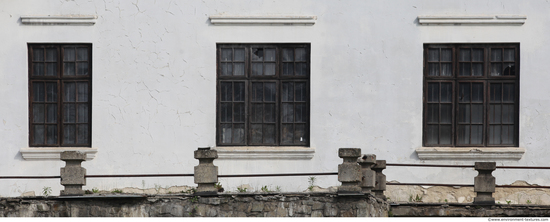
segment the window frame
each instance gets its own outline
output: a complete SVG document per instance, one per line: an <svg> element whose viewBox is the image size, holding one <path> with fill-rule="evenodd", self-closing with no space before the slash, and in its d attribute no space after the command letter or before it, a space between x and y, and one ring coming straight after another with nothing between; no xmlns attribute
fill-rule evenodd
<svg viewBox="0 0 550 222"><path fill-rule="evenodd" d="M216 146L271 146L275 147L282 146L302 146L309 147L310 143L310 79L310 70L311 50L310 43L217 43L216 49ZM223 103L228 101L222 101L221 84L228 82L244 82L245 87L244 98L244 142L240 143L223 143L222 138L222 124L227 124L227 122L222 122L221 112ZM271 103L275 104L275 122L272 123L276 126L274 131L275 137L273 143L266 143L265 137L262 137L262 141L258 143L252 142L252 103L261 104ZM296 83L298 82L305 83L305 101L292 101L292 103L305 103L305 120L298 122L283 123L283 103L288 103L282 99L283 89L283 84L288 82ZM232 48L233 56L236 48L244 48L244 75L239 76L231 75L222 75L222 69L226 60L222 61L222 49ZM275 64L275 71L274 75L265 75L264 71L266 66L262 64L262 69L263 75L253 75L253 64L259 62L252 59L252 48L263 48L265 53L266 48L275 49L275 61L262 61L263 64L271 62ZM260 83L275 83L275 102L261 101L253 101L253 85ZM296 54L296 48L305 48L305 60L283 61L283 49L293 49L293 58ZM292 124L292 137L293 142L289 143L283 142L283 125ZM296 129L294 128L297 124L304 125L304 132L305 142L301 143L296 143L295 138ZM283 75L283 63L293 63L292 68L294 75ZM305 75L302 76L296 75L300 66L301 68L305 63ZM262 122L257 124L266 125L265 119L266 115L262 113ZM304 63L298 67L295 63ZM293 119L297 113L293 111ZM236 62L233 60L228 63Z"/></svg>
<svg viewBox="0 0 550 222"><path fill-rule="evenodd" d="M29 147L91 147L92 135L92 66L92 43L27 43L28 59L28 83L29 137ZM48 125L46 119L41 123L34 123L34 110L33 105L37 103L42 103L46 104L46 100L42 102L34 100L34 93L33 84L38 82L51 83L55 83L56 91L55 102L49 102L56 105L57 110L55 122L49 124L57 126L57 139L55 143L47 143L48 137L46 130L44 130L44 143L39 143L35 141L35 134L34 125ZM44 75L33 75L36 67L34 63L47 62L45 57L43 61L39 61L34 58L34 51L37 49L50 49L55 48L57 52L55 69L55 75L49 76L44 73ZM63 107L67 104L75 104L75 119L74 123L64 121L65 115ZM65 127L64 125L73 125L74 129L73 133L75 143L66 143L63 138ZM78 104L87 104L87 117L86 122L79 122L78 117ZM70 83L74 83L75 97L74 101L66 101L67 94L65 94L65 86ZM79 125L88 124L81 129L87 129L87 143L77 143ZM65 51L65 47L71 47L75 49L75 54L74 61L64 59ZM74 75L64 75L64 69L65 63L74 63ZM79 60L77 54L77 48L87 48L87 59ZM87 90L87 97L79 97L77 94L81 92L78 87L79 83L85 83ZM81 67L87 67L87 75L78 75L79 64L86 63L88 64ZM86 98L87 101L77 101L81 98ZM44 116L46 116L46 108L44 108ZM53 60L48 63L54 63Z"/></svg>
<svg viewBox="0 0 550 222"><path fill-rule="evenodd" d="M520 103L519 99L520 91L519 87L520 81L520 43L482 43L478 44L474 43L451 43L447 44L443 43L425 43L423 47L423 129L422 143L424 147L519 147L519 107ZM471 121L467 124L459 121L459 104L464 103L459 100L459 87L461 83L483 83L483 94L482 133L482 144L459 144L459 125L479 125ZM451 127L450 144L441 144L441 130L438 126L437 137L437 143L428 143L428 125L436 125L432 122L429 122L428 113L428 104L441 104L441 82L451 83ZM490 121L491 103L491 84L514 84L513 102L503 102L503 91L501 91L500 104L513 104L513 124L505 123L503 119L498 123L494 123ZM438 53L439 59L437 62L429 59L429 49L435 48L444 49L451 49L451 76L442 76L442 63L449 63L442 60L441 49ZM491 130L489 125L513 125L513 134L504 139L504 134L500 132L500 144L490 144L490 137ZM463 61L459 59L461 49L470 49L469 57L473 59L473 49L480 49L483 48L483 62L477 62L472 59L469 61ZM429 83L440 83L438 102L432 102L428 101ZM502 49L501 60L497 62L492 60L492 49ZM501 63L501 72L500 76L491 75L493 62L495 64ZM461 63L470 63L469 68L469 75L460 75ZM505 64L513 64L515 66L513 75L504 75ZM475 76L473 63L482 63L482 76ZM514 49L514 60L505 61L505 49ZM438 63L438 76L430 75L430 64ZM440 105L437 112L438 120L437 126L441 125L441 105ZM513 142L511 143L502 143L510 138ZM472 133L469 134L469 142L471 142Z"/></svg>

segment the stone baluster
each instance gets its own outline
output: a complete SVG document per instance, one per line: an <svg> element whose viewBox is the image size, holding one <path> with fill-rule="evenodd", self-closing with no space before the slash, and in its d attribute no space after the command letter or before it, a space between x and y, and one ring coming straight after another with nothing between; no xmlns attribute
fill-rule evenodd
<svg viewBox="0 0 550 222"><path fill-rule="evenodd" d="M85 161L86 157L85 153L77 151L65 151L60 154L60 160L65 160L66 166L60 169L61 184L65 187L60 193L61 196L74 196L83 195L84 193L82 186L86 185L86 179L85 177L86 173L86 169L81 166L82 161Z"/></svg>
<svg viewBox="0 0 550 222"><path fill-rule="evenodd" d="M386 189L386 176L382 172L386 167L386 160L376 160L376 164L370 168L376 172L376 178L375 187L371 190L374 192L375 196L384 199L386 199L384 192Z"/></svg>
<svg viewBox="0 0 550 222"><path fill-rule="evenodd" d="M362 181L361 179L360 187L362 188L362 192L366 194L367 193L371 193L371 190L375 187L376 177L376 172L371 169L372 166L376 164L376 155L372 154L363 154L362 156L357 159L357 161L361 167Z"/></svg>
<svg viewBox="0 0 550 222"><path fill-rule="evenodd" d="M361 181L361 166L357 164L357 158L361 156L361 149L357 148L340 148L338 151L339 158L343 158L343 163L338 165L338 179L342 184L338 189L338 195L361 195L361 187L358 186Z"/></svg>
<svg viewBox="0 0 550 222"><path fill-rule="evenodd" d="M476 196L474 199L474 204L485 205L495 205L495 199L491 196L495 192L496 182L496 178L492 175L492 171L496 170L496 162L475 162L475 170L479 172L478 176L474 177L474 191L476 192Z"/></svg>
<svg viewBox="0 0 550 222"><path fill-rule="evenodd" d="M199 160L199 165L194 167L194 182L199 185L194 195L204 196L213 195L217 195L217 190L214 185L218 182L218 167L213 164L214 159L218 159L218 155L216 150L211 150L210 147L205 147L203 148L198 148L198 150L194 151L194 158Z"/></svg>

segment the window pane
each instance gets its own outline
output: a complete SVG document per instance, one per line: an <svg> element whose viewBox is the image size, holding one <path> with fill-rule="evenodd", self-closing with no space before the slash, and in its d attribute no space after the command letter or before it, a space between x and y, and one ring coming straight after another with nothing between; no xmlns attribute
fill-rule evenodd
<svg viewBox="0 0 550 222"><path fill-rule="evenodd" d="M45 98L44 91L44 83L39 82L35 82L34 84L33 82L33 102L43 102Z"/></svg>
<svg viewBox="0 0 550 222"><path fill-rule="evenodd" d="M263 127L263 134L264 138L263 143L268 144L274 144L275 142L275 125L271 124L264 124Z"/></svg>
<svg viewBox="0 0 550 222"><path fill-rule="evenodd" d="M77 83L78 98L77 99L78 102L87 102L88 100L88 83L79 82L81 83Z"/></svg>
<svg viewBox="0 0 550 222"><path fill-rule="evenodd" d="M221 61L232 61L232 49L221 49Z"/></svg>
<svg viewBox="0 0 550 222"><path fill-rule="evenodd" d="M472 83L472 102L483 102L483 83Z"/></svg>
<svg viewBox="0 0 550 222"><path fill-rule="evenodd" d="M264 59L264 53L263 49L253 48L252 51L252 60L255 61L263 61Z"/></svg>
<svg viewBox="0 0 550 222"><path fill-rule="evenodd" d="M44 49L38 48L34 48L33 51L33 61L44 61Z"/></svg>
<svg viewBox="0 0 550 222"><path fill-rule="evenodd" d="M491 76L501 76L502 74L502 64L500 63L492 63L491 66Z"/></svg>
<svg viewBox="0 0 550 222"><path fill-rule="evenodd" d="M441 49L441 61L446 62L451 62L452 60L452 49Z"/></svg>
<svg viewBox="0 0 550 222"><path fill-rule="evenodd" d="M439 76L439 63L429 63L429 71L428 75L431 76Z"/></svg>
<svg viewBox="0 0 550 222"><path fill-rule="evenodd" d="M438 125L428 125L426 128L426 138L427 144L438 144Z"/></svg>
<svg viewBox="0 0 550 222"><path fill-rule="evenodd" d="M87 61L88 59L88 49L86 48L77 48L77 60L80 61Z"/></svg>
<svg viewBox="0 0 550 222"><path fill-rule="evenodd" d="M262 140L263 136L262 129L262 124L250 124L251 130L251 143L253 143L257 144L262 143L263 139Z"/></svg>
<svg viewBox="0 0 550 222"><path fill-rule="evenodd" d="M459 57L459 61L471 61L470 54L470 49L460 49Z"/></svg>
<svg viewBox="0 0 550 222"><path fill-rule="evenodd" d="M267 61L275 61L276 55L275 57L276 53L275 54L276 50L274 49L265 49L265 56L264 60Z"/></svg>
<svg viewBox="0 0 550 222"><path fill-rule="evenodd" d="M300 76L304 76L307 75L308 71L308 67L306 63L302 62L297 62L296 65L296 75Z"/></svg>
<svg viewBox="0 0 550 222"><path fill-rule="evenodd" d="M501 126L499 125L491 125L489 128L489 144L501 144Z"/></svg>
<svg viewBox="0 0 550 222"><path fill-rule="evenodd" d="M292 103L283 103L282 106L283 122L293 122L294 120L294 107Z"/></svg>
<svg viewBox="0 0 550 222"><path fill-rule="evenodd" d="M234 107L233 118L234 122L244 122L245 120L245 107L244 103L234 103L233 106Z"/></svg>
<svg viewBox="0 0 550 222"><path fill-rule="evenodd" d="M232 63L221 63L221 75L224 76L232 75L233 71Z"/></svg>
<svg viewBox="0 0 550 222"><path fill-rule="evenodd" d="M428 104L428 108L427 121L430 123L435 123L439 122L439 105L437 104Z"/></svg>
<svg viewBox="0 0 550 222"><path fill-rule="evenodd" d="M75 83L65 83L65 85L64 83L65 89L64 94L65 92L64 98L64 102L75 102L76 100L76 95Z"/></svg>
<svg viewBox="0 0 550 222"><path fill-rule="evenodd" d="M452 64L450 63L441 63L441 76L452 76Z"/></svg>
<svg viewBox="0 0 550 222"><path fill-rule="evenodd" d="M306 143L305 138L305 124L295 124L295 139L294 137L295 143Z"/></svg>
<svg viewBox="0 0 550 222"><path fill-rule="evenodd" d="M514 102L515 95L514 84L502 84L504 85L503 94L503 101L506 102Z"/></svg>
<svg viewBox="0 0 550 222"><path fill-rule="evenodd" d="M57 104L47 104L46 107L47 107L46 118L46 122L49 123L56 123L57 121L57 113L58 115L57 108Z"/></svg>
<svg viewBox="0 0 550 222"><path fill-rule="evenodd" d="M75 63L69 62L65 62L64 65L64 71L63 75L68 76L74 76L75 74Z"/></svg>
<svg viewBox="0 0 550 222"><path fill-rule="evenodd" d="M44 74L44 64L42 63L33 63L33 75L36 76L43 76Z"/></svg>
<svg viewBox="0 0 550 222"><path fill-rule="evenodd" d="M440 125L441 132L440 143L438 144L444 144L446 145L451 144L452 130L451 125Z"/></svg>
<svg viewBox="0 0 550 222"><path fill-rule="evenodd" d="M440 56L439 55L440 49L438 48L436 49L429 49L428 52L428 61L432 61L435 62L439 61Z"/></svg>
<svg viewBox="0 0 550 222"><path fill-rule="evenodd" d="M88 128L88 124L79 124L78 127L78 132L77 139L79 144L87 144L89 140L88 138L89 136Z"/></svg>
<svg viewBox="0 0 550 222"><path fill-rule="evenodd" d="M479 63L474 63L473 66L473 76L483 76L483 64Z"/></svg>
<svg viewBox="0 0 550 222"><path fill-rule="evenodd" d="M305 103L297 103L295 107L296 108L295 113L295 122L306 122L306 107Z"/></svg>
<svg viewBox="0 0 550 222"><path fill-rule="evenodd" d="M64 61L75 61L75 49L71 47L71 48L66 47L65 49L64 47Z"/></svg>
<svg viewBox="0 0 550 222"><path fill-rule="evenodd" d="M284 124L283 123L282 128L281 142L285 144L292 143L293 141L293 125L291 124Z"/></svg>
<svg viewBox="0 0 550 222"><path fill-rule="evenodd" d="M504 61L514 61L515 59L515 50L513 49L504 49Z"/></svg>
<svg viewBox="0 0 550 222"><path fill-rule="evenodd" d="M263 63L252 63L252 75L262 75L263 73Z"/></svg>
<svg viewBox="0 0 550 222"><path fill-rule="evenodd" d="M235 82L234 85L234 97L233 101L245 101L245 86L244 82Z"/></svg>
<svg viewBox="0 0 550 222"><path fill-rule="evenodd" d="M76 121L76 109L75 104L65 104L64 107L64 122L67 123L75 123Z"/></svg>
<svg viewBox="0 0 550 222"><path fill-rule="evenodd" d="M32 141L36 144L44 144L45 140L45 134L44 125L34 125L34 141Z"/></svg>
<svg viewBox="0 0 550 222"><path fill-rule="evenodd" d="M513 124L514 122L514 105L503 105L502 108L502 122L504 123Z"/></svg>
<svg viewBox="0 0 550 222"><path fill-rule="evenodd" d="M88 63L86 62L78 62L77 65L77 75L88 75Z"/></svg>
<svg viewBox="0 0 550 222"><path fill-rule="evenodd" d="M222 82L221 85L221 101L232 101L232 83L230 82Z"/></svg>
<svg viewBox="0 0 550 222"><path fill-rule="evenodd" d="M463 83L459 85L460 89L459 90L459 102L470 102L470 84L468 83Z"/></svg>
<svg viewBox="0 0 550 222"><path fill-rule="evenodd" d="M490 94L491 102L500 102L502 97L502 85L497 83L498 84L491 84L490 87L491 87L490 91L491 95Z"/></svg>
<svg viewBox="0 0 550 222"><path fill-rule="evenodd" d="M502 144L514 144L514 126L512 125L503 125L502 128L502 137L501 135L502 140Z"/></svg>
<svg viewBox="0 0 550 222"><path fill-rule="evenodd" d="M491 61L497 62L502 61L502 49L491 49Z"/></svg>
<svg viewBox="0 0 550 222"><path fill-rule="evenodd" d="M47 125L46 128L46 144L57 144L57 125Z"/></svg>
<svg viewBox="0 0 550 222"><path fill-rule="evenodd" d="M265 75L270 76L276 75L275 74L275 63L264 63L265 67Z"/></svg>
<svg viewBox="0 0 550 222"><path fill-rule="evenodd" d="M471 66L471 64L469 63L460 63L460 66L459 71L460 69L459 75L462 76L470 76Z"/></svg>
<svg viewBox="0 0 550 222"><path fill-rule="evenodd" d="M482 129L482 125L472 125L471 128L471 144L482 144L483 133Z"/></svg>
<svg viewBox="0 0 550 222"><path fill-rule="evenodd" d="M438 102L439 100L439 83L428 83L428 102Z"/></svg>
<svg viewBox="0 0 550 222"><path fill-rule="evenodd" d="M295 83L295 101L306 101L306 84L302 82L299 82Z"/></svg>
<svg viewBox="0 0 550 222"><path fill-rule="evenodd" d="M263 105L261 104L252 104L251 119L250 121L254 123L262 123L263 121Z"/></svg>
<svg viewBox="0 0 550 222"><path fill-rule="evenodd" d="M232 139L232 124L221 124L221 139L222 143L226 143L227 144L231 143Z"/></svg>
<svg viewBox="0 0 550 222"><path fill-rule="evenodd" d="M232 122L232 104L230 103L222 103L221 106L221 122Z"/></svg>
<svg viewBox="0 0 550 222"><path fill-rule="evenodd" d="M287 83L283 83L282 101L286 101L284 102L290 101L294 101L294 88L292 83L286 82Z"/></svg>
<svg viewBox="0 0 550 222"><path fill-rule="evenodd" d="M46 83L46 101L49 102L56 102L57 100L57 84L55 83Z"/></svg>
<svg viewBox="0 0 550 222"><path fill-rule="evenodd" d="M46 61L50 61L53 62L57 61L57 49L53 48L50 48L46 49Z"/></svg>
<svg viewBox="0 0 550 222"><path fill-rule="evenodd" d="M63 132L63 143L66 144L75 144L76 142L76 129L75 125L64 125Z"/></svg>
<svg viewBox="0 0 550 222"><path fill-rule="evenodd" d="M501 111L501 106L500 104L498 105L492 105L490 106L489 119L490 123L501 123L501 117L502 109Z"/></svg>
<svg viewBox="0 0 550 222"><path fill-rule="evenodd" d="M295 50L296 54L296 58L295 61L306 61L306 53L305 48L296 48Z"/></svg>
<svg viewBox="0 0 550 222"><path fill-rule="evenodd" d="M459 122L466 123L470 123L470 104L460 104L459 107L459 114L458 112L459 118Z"/></svg>
<svg viewBox="0 0 550 222"><path fill-rule="evenodd" d="M440 122L443 123L451 123L452 119L452 105L450 104L441 104L441 118Z"/></svg>
<svg viewBox="0 0 550 222"><path fill-rule="evenodd" d="M283 75L294 75L294 64L292 63L283 63Z"/></svg>
<svg viewBox="0 0 550 222"><path fill-rule="evenodd" d="M484 58L483 53L483 49L473 49L472 57L472 61L481 62L485 59L482 58Z"/></svg>
<svg viewBox="0 0 550 222"><path fill-rule="evenodd" d="M515 64L513 63L505 63L504 66L505 67L503 73L503 75L509 76L510 75L515 75Z"/></svg>
<svg viewBox="0 0 550 222"><path fill-rule="evenodd" d="M244 143L244 124L233 124L233 143Z"/></svg>
<svg viewBox="0 0 550 222"><path fill-rule="evenodd" d="M234 49L235 56L234 61L244 61L245 59L245 50L242 48L236 48L238 49Z"/></svg>
<svg viewBox="0 0 550 222"><path fill-rule="evenodd" d="M264 105L265 111L265 122L275 122L276 120L276 115L275 104L266 104Z"/></svg>
<svg viewBox="0 0 550 222"><path fill-rule="evenodd" d="M88 104L78 104L78 118L77 122L80 123L88 123Z"/></svg>
<svg viewBox="0 0 550 222"><path fill-rule="evenodd" d="M470 144L470 126L468 125L459 125L458 130L458 143L461 144Z"/></svg>
<svg viewBox="0 0 550 222"><path fill-rule="evenodd" d="M245 68L244 63L233 63L234 65L234 75L237 76L244 76L245 74Z"/></svg>
<svg viewBox="0 0 550 222"><path fill-rule="evenodd" d="M44 104L33 104L33 123L44 123L44 114L45 116Z"/></svg>
<svg viewBox="0 0 550 222"><path fill-rule="evenodd" d="M478 123L482 124L483 122L483 114L484 116L483 105L481 104L472 104L471 117L472 123Z"/></svg>
<svg viewBox="0 0 550 222"><path fill-rule="evenodd" d="M283 51L283 61L287 61L286 62L290 61L294 61L294 50L290 48L284 48Z"/></svg>
<svg viewBox="0 0 550 222"><path fill-rule="evenodd" d="M265 98L264 101L275 102L276 100L276 84L274 83L265 83L264 85L265 89L264 87Z"/></svg>
<svg viewBox="0 0 550 222"><path fill-rule="evenodd" d="M55 63L47 63L45 64L46 66L46 71L45 75L48 76L56 76L57 74L57 64Z"/></svg>
<svg viewBox="0 0 550 222"><path fill-rule="evenodd" d="M255 102L259 102L264 101L263 98L263 83L252 83L252 101Z"/></svg>

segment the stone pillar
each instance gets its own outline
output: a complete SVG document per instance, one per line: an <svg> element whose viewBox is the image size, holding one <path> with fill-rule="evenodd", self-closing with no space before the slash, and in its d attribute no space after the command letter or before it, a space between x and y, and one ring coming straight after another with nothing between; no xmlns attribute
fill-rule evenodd
<svg viewBox="0 0 550 222"><path fill-rule="evenodd" d="M361 166L357 164L357 158L361 156L361 148L340 148L338 151L339 158L343 158L343 163L338 165L338 179L342 184L338 189L338 195L361 195L361 187L358 186L361 181Z"/></svg>
<svg viewBox="0 0 550 222"><path fill-rule="evenodd" d="M205 147L203 148L198 148L198 150L194 151L194 158L199 160L199 165L194 167L194 182L199 185L194 195L204 196L213 195L217 195L217 190L214 185L218 182L218 167L213 164L214 159L218 159L217 150L211 150L210 147Z"/></svg>
<svg viewBox="0 0 550 222"><path fill-rule="evenodd" d="M386 161L384 160L376 160L376 164L371 168L376 172L376 178L375 187L371 190L374 192L375 196L381 198L385 200L386 198L384 194L384 192L386 189L386 176L382 172L386 167Z"/></svg>
<svg viewBox="0 0 550 222"><path fill-rule="evenodd" d="M371 189L375 187L376 175L375 171L372 170L371 167L376 164L376 155L372 154L363 154L362 156L357 159L357 161L361 167L362 181L361 179L360 187L362 188L362 192L365 193L371 193Z"/></svg>
<svg viewBox="0 0 550 222"><path fill-rule="evenodd" d="M86 184L86 179L85 177L86 173L86 169L81 166L82 161L85 161L86 157L85 153L77 151L65 151L60 154L60 159L66 162L66 166L60 169L61 184L65 187L60 193L61 196L74 196L83 195L84 191L82 190L82 186Z"/></svg>
<svg viewBox="0 0 550 222"><path fill-rule="evenodd" d="M475 162L475 169L480 173L474 179L474 191L476 192L476 196L473 203L483 205L495 205L495 200L491 194L495 192L496 182L496 178L492 175L492 171L496 170L496 162Z"/></svg>

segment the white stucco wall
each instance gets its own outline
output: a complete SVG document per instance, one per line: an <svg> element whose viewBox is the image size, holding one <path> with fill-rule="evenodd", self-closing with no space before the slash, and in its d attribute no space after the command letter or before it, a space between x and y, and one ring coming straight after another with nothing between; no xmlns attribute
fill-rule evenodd
<svg viewBox="0 0 550 222"><path fill-rule="evenodd" d="M415 150L422 147L422 68L424 43L486 43L509 42L520 43L521 54L519 146L527 150L520 161L497 161L497 165L519 165L548 166L545 157L549 155L550 140L547 136L550 117L549 83L550 33L550 4L544 1L409 1L201 1L78 1L0 0L0 102L0 151L0 176L19 175L58 175L63 162L50 160L23 160L19 149L28 148L28 76L27 43L91 43L93 50L93 73L92 146L99 151L94 159L83 164L89 174L191 173L198 161L192 158L196 147L215 146L216 108L216 43L311 43L311 111L310 144L315 153L311 160L215 160L221 174L329 172L336 172L341 159L336 156L339 147L360 147L364 153L373 153L390 163L422 163L468 164L474 161L420 161ZM402 182L471 183L477 173L470 169L406 168L389 167L385 172L388 179ZM418 15L497 15L502 14L525 15L527 19L524 25L464 25L428 26L418 24ZM212 25L208 18L213 15L312 15L318 17L314 25ZM96 187L102 189L186 185L194 185L192 178L143 178L100 179L88 179L86 189ZM308 186L307 177L247 178L219 179L229 191L242 184L249 184L253 187L279 186L285 191L305 190ZM26 15L97 15L96 24L87 26L47 25L23 25L20 18ZM52 187L55 195L62 189L58 179L46 180L0 180L0 196L17 196L28 191L40 192L44 186ZM509 184L517 180L550 185L550 171L497 170L497 184ZM327 187L339 184L335 176L319 177L317 185Z"/></svg>

